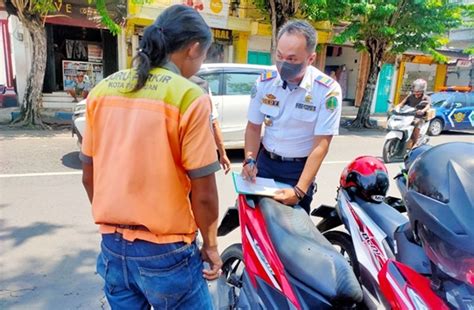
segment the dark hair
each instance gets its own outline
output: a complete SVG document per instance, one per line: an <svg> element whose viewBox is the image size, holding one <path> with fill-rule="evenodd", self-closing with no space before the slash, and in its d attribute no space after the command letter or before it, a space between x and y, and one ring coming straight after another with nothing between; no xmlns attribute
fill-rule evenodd
<svg viewBox="0 0 474 310"><path fill-rule="evenodd" d="M277 39L279 40L283 34L287 33L291 34L298 33L303 35L306 39L306 45L307 51L311 53L315 51L317 43L317 33L312 25L307 22L303 20L292 20L284 24L280 29L278 33Z"/></svg>
<svg viewBox="0 0 474 310"><path fill-rule="evenodd" d="M207 49L210 45L212 40L210 29L201 16L195 9L182 5L174 5L164 10L157 18L154 23L145 29L143 37L140 43L139 51L134 60L138 62L136 67L137 75L137 83L132 91L140 90L145 84L148 78L150 70L156 67L163 66L168 60L169 55L185 47L190 43L197 42L201 44L203 49Z"/></svg>

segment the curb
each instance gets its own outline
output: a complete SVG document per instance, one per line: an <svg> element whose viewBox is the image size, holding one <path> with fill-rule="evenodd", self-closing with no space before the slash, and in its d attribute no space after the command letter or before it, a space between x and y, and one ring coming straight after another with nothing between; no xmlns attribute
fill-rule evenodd
<svg viewBox="0 0 474 310"><path fill-rule="evenodd" d="M376 127L382 128L385 129L386 127L387 122L387 118L385 117L380 116L376 115L371 115L370 118L370 122ZM341 120L340 124L344 127L349 125L356 117L355 115L350 115L344 116L345 115L341 116Z"/></svg>
<svg viewBox="0 0 474 310"><path fill-rule="evenodd" d="M49 123L65 125L63 124L72 124L73 112L59 111L53 111L43 110L39 112L42 118L42 119ZM16 108L4 108L0 109L0 125L7 125L20 116L20 110L17 106Z"/></svg>

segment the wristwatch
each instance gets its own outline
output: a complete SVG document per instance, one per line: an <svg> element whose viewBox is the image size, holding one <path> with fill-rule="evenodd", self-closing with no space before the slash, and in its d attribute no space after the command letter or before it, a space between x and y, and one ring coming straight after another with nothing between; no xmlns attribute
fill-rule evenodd
<svg viewBox="0 0 474 310"><path fill-rule="evenodd" d="M250 157L248 157L248 158L244 160L243 165L244 168L245 166L251 164L249 165L254 165L256 164L256 160L254 158Z"/></svg>

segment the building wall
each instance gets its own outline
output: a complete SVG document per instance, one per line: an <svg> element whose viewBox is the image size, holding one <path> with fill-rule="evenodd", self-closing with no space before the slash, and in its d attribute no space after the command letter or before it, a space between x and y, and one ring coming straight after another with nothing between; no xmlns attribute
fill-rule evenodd
<svg viewBox="0 0 474 310"><path fill-rule="evenodd" d="M356 96L357 81L359 73L359 69L360 53L354 49L350 47L342 47L342 52L341 56L326 56L325 66L338 66L345 65L347 73L347 88L346 99L355 100Z"/></svg>
<svg viewBox="0 0 474 310"><path fill-rule="evenodd" d="M17 17L13 16L9 16L9 29L11 37L12 56L14 78L16 79L18 101L21 105L24 96L29 72L31 67L32 55L32 42L28 31L22 26Z"/></svg>
<svg viewBox="0 0 474 310"><path fill-rule="evenodd" d="M3 43L4 39L2 31L0 31L0 84L2 85L6 85L7 80L6 71L6 66L5 61L7 58L6 52L7 54L6 48ZM6 12L0 11L0 21L6 20L7 16Z"/></svg>
<svg viewBox="0 0 474 310"><path fill-rule="evenodd" d="M268 36L253 35L249 37L248 49L249 51L268 52L269 54L271 47L271 38L272 37Z"/></svg>

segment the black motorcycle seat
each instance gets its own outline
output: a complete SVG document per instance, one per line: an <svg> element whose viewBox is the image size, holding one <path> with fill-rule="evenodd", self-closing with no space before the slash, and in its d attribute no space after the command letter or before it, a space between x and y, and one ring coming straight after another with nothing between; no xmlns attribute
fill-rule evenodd
<svg viewBox="0 0 474 310"><path fill-rule="evenodd" d="M270 238L285 268L289 274L325 297L332 302L360 302L363 296L361 288L351 267L344 257L336 250L318 230L305 211L300 206L292 207L281 204L270 198L263 198L258 202L267 226Z"/></svg>
<svg viewBox="0 0 474 310"><path fill-rule="evenodd" d="M379 203L374 203L366 201L358 197L355 197L354 200L367 214L385 233L388 237L388 241L393 251L394 249L394 234L397 228L405 224L409 221L407 217L402 214L397 210L389 205L383 202Z"/></svg>

